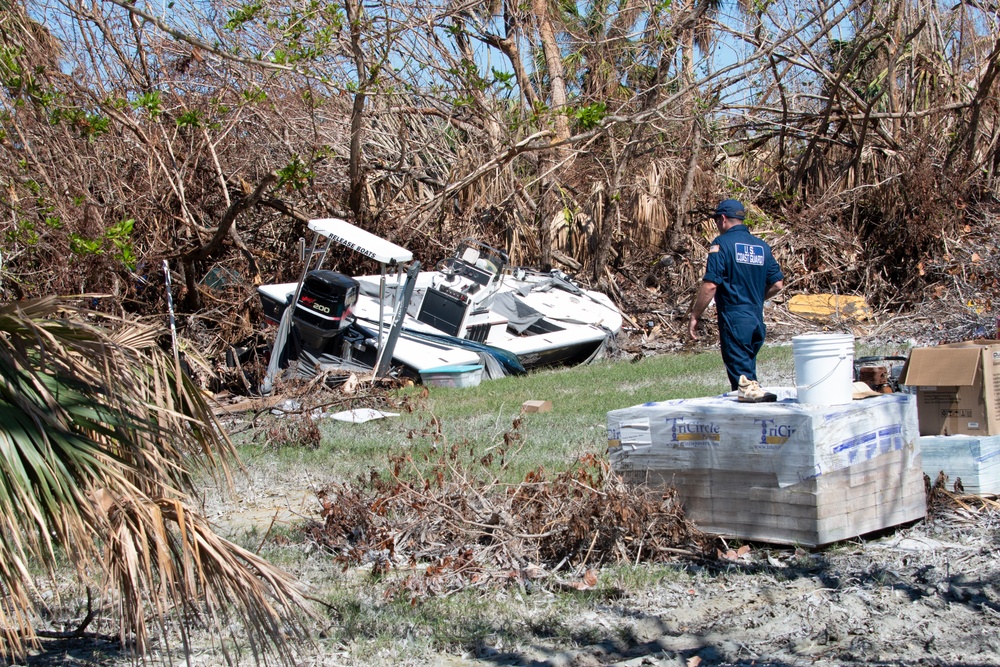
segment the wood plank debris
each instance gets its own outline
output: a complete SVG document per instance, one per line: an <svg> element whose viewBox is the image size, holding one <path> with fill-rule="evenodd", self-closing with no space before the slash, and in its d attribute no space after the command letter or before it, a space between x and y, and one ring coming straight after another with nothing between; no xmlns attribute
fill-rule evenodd
<svg viewBox="0 0 1000 667"><path fill-rule="evenodd" d="M822 294L798 294L791 297L786 304L789 312L808 319L821 322L850 320L855 321L863 321L872 318L872 310L863 297L848 295Z"/></svg>

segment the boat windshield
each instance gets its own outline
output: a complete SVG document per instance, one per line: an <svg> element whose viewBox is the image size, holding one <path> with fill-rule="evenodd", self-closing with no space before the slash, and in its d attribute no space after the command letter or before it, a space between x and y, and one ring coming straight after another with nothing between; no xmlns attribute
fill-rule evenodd
<svg viewBox="0 0 1000 667"><path fill-rule="evenodd" d="M455 256L464 266L462 274L479 284L486 285L503 271L506 265L506 255L502 252L479 242L467 240L462 242L457 249Z"/></svg>

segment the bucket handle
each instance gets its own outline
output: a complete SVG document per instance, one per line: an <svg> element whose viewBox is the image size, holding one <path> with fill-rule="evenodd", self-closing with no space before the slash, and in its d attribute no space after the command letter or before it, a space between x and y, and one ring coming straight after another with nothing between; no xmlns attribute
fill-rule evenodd
<svg viewBox="0 0 1000 667"><path fill-rule="evenodd" d="M837 363L824 377L803 388L807 391L812 389L824 382L832 376L842 362L849 356L845 353L841 353Z"/></svg>

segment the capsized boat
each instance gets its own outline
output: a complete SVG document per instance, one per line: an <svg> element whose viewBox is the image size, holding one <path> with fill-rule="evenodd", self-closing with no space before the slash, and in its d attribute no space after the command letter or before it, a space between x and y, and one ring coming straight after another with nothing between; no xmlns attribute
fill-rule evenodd
<svg viewBox="0 0 1000 667"><path fill-rule="evenodd" d="M353 373L381 377L388 373L392 362L402 365L411 375L442 367L468 367L483 363L484 352L448 344L447 340L408 334L402 328L409 291L420 265L408 250L339 219L317 219L307 223L314 236L299 282L263 285L257 288L267 322L278 326L267 372L260 388L262 394L270 394L279 371L308 378L324 373L333 378L344 378ZM334 243L373 259L381 268L378 293L384 295L373 304L369 296L360 302L360 284L356 279L321 267ZM406 266L409 279L399 283L391 303L384 297L388 271ZM369 318L360 320L355 312L359 307Z"/></svg>
<svg viewBox="0 0 1000 667"><path fill-rule="evenodd" d="M316 234L300 282L257 287L268 321L280 323L274 350L284 350L290 333L292 353L307 376L326 369L368 368L377 376L387 372L392 362L414 377L439 368L482 365L486 377L525 373L525 369L557 364L581 363L602 357L622 326L622 313L605 294L579 287L560 271L544 273L509 265L507 254L475 240L464 240L453 255L439 262L433 271L422 271L408 250L340 219L311 220L308 227ZM352 277L320 268L334 242L377 261L380 274ZM285 358L273 351L268 378L273 378ZM325 241L321 250L316 250L319 238Z"/></svg>
<svg viewBox="0 0 1000 667"><path fill-rule="evenodd" d="M443 335L454 345L455 340L473 342L509 352L527 369L548 365L580 363L602 357L623 324L623 315L604 293L581 288L560 271L539 272L519 267L509 267L506 253L474 240L462 241L455 254L439 263L433 271L420 271L412 282L402 330L412 335ZM362 276L357 278L361 290L356 311L359 320L378 321L375 309L381 303L401 303L405 282L400 271L395 284L386 284L384 276Z"/></svg>

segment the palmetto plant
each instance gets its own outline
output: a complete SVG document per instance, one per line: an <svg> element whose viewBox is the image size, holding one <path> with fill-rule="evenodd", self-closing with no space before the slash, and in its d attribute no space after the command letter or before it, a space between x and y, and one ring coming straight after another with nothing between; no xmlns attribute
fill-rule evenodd
<svg viewBox="0 0 1000 667"><path fill-rule="evenodd" d="M218 536L190 504L193 465L203 465L228 478L235 449L218 427L202 393L181 370L178 360L158 346L161 330L113 320L72 306L65 300L46 298L0 305L0 636L8 653L21 654L36 635L38 596L31 577L41 568L52 574L68 559L86 584L101 586L120 626L120 639L141 654L149 647L149 620L165 634L167 618L197 619L211 630L239 634L258 662L266 654L290 664L289 642L306 636L302 615L308 602L293 578L252 553ZM180 622L182 643L189 646L185 622Z"/></svg>

